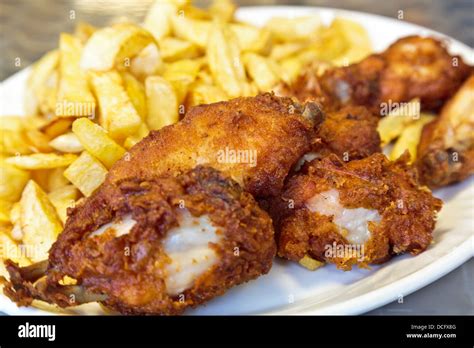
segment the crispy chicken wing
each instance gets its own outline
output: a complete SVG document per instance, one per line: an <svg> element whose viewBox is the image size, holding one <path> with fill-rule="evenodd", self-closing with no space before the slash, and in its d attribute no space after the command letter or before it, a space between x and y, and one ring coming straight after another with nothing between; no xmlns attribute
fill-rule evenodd
<svg viewBox="0 0 474 348"><path fill-rule="evenodd" d="M448 101L442 110L440 116L424 127L418 149L418 157L416 164L420 173L420 178L423 183L433 188L442 186L459 181L474 173L474 74L464 84L451 100Z"/></svg>
<svg viewBox="0 0 474 348"><path fill-rule="evenodd" d="M44 263L22 269L9 260L7 266L11 279L4 292L13 300L22 305L29 305L33 299L39 299L65 307L91 301L100 301L108 308L126 314L179 314L189 307L193 307L223 293L231 287L253 279L269 271L276 251L271 219L257 204L251 195L243 191L239 185L212 168L199 167L181 175L143 180L137 177L123 180L97 192L81 205L71 211L64 230L51 250L46 272ZM66 275L78 282L73 285L60 285Z"/></svg>
<svg viewBox="0 0 474 348"><path fill-rule="evenodd" d="M190 169L199 164L206 164L224 172L231 177L256 197L264 197L278 194L289 171L302 155L309 151L316 127L322 120L320 111L315 104L310 103L305 106L295 103L290 98L280 98L268 93L251 98L238 98L230 101L194 107L189 111L181 122L157 131L152 131L149 136L132 148L127 156L115 164L107 178L106 185L115 183L128 177L152 178L165 173L177 173Z"/></svg>
<svg viewBox="0 0 474 348"><path fill-rule="evenodd" d="M392 255L407 252L417 254L425 250L432 241L432 232L435 226L436 213L440 210L442 202L432 196L430 192L419 187L415 170L406 164L404 157L392 163L382 154L375 154L367 158L346 163L334 155L311 162L305 174L298 174L289 180L281 197L273 200L270 211L273 217L278 236L278 255L297 262L307 256L322 261L335 263L339 269L350 270L354 264L363 268L372 263L381 263L389 259Z"/></svg>

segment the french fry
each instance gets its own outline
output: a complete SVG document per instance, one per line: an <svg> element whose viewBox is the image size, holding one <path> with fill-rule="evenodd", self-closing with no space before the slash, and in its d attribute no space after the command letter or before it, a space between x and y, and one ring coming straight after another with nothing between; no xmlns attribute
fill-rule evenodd
<svg viewBox="0 0 474 348"><path fill-rule="evenodd" d="M38 129L50 138L54 138L68 131L70 127L75 119L74 117L55 117L50 120L44 125Z"/></svg>
<svg viewBox="0 0 474 348"><path fill-rule="evenodd" d="M141 119L134 107L123 85L122 79L118 72L114 71L98 73L91 72L91 84L95 95L99 103L100 117L99 122L109 133L112 138L120 141L137 131L141 123Z"/></svg>
<svg viewBox="0 0 474 348"><path fill-rule="evenodd" d="M76 26L74 32L74 36L79 39L82 44L85 44L96 30L98 29L96 27L88 23L80 21Z"/></svg>
<svg viewBox="0 0 474 348"><path fill-rule="evenodd" d="M145 120L147 114L146 103L146 96L145 89L144 85L131 74L127 72L123 72L121 76L124 84L125 89L135 109L140 116L142 120Z"/></svg>
<svg viewBox="0 0 474 348"><path fill-rule="evenodd" d="M367 32L362 25L354 21L340 18L336 18L330 26L338 32L338 36L346 40L346 44L347 50L333 62L337 65L348 65L359 61L366 57L372 51L371 42Z"/></svg>
<svg viewBox="0 0 474 348"><path fill-rule="evenodd" d="M44 89L45 85L48 85L48 81L58 66L59 60L59 50L54 50L47 53L37 62L33 66L32 71L28 78L26 85L25 110L27 114L33 115L38 113L41 105L45 103L45 94L49 94Z"/></svg>
<svg viewBox="0 0 474 348"><path fill-rule="evenodd" d="M197 105L206 104L227 100L228 98L227 96L220 88L210 84L207 84L202 82L198 82L191 86L187 101L189 106L193 106Z"/></svg>
<svg viewBox="0 0 474 348"><path fill-rule="evenodd" d="M228 28L224 26L222 22L214 21L212 29L210 32L207 48L207 54L209 67L216 84L230 97L237 97L249 94L249 89L244 68L241 59L239 45L234 34Z"/></svg>
<svg viewBox="0 0 474 348"><path fill-rule="evenodd" d="M95 100L89 88L86 74L81 68L79 64L81 55L83 51L80 40L71 35L63 33L60 37L60 61L59 65L60 77L57 101L55 111L56 116L66 117L71 116L90 116L94 114L95 110Z"/></svg>
<svg viewBox="0 0 474 348"><path fill-rule="evenodd" d="M140 80L144 80L147 76L154 75L158 74L162 69L163 65L159 49L155 43L152 43L147 46L135 57L131 60L130 67L130 72Z"/></svg>
<svg viewBox="0 0 474 348"><path fill-rule="evenodd" d="M80 65L83 69L95 71L107 71L115 67L119 69L124 69L129 65L132 58L138 54L147 46L155 41L152 35L146 30L136 25L129 23L120 23L96 31L87 42L83 50Z"/></svg>
<svg viewBox="0 0 474 348"><path fill-rule="evenodd" d="M417 153L417 149L420 139L422 130L425 125L437 117L433 116L435 115L421 114L419 119L415 121L406 127L402 132L395 143L393 147L389 157L391 160L395 160L401 156L407 149L410 156L410 162L412 162L416 159Z"/></svg>
<svg viewBox="0 0 474 348"><path fill-rule="evenodd" d="M302 50L307 46L306 42L299 41L301 42L290 42L278 44L274 45L271 50L270 57L272 59L278 61L282 60L282 59L290 57L296 54Z"/></svg>
<svg viewBox="0 0 474 348"><path fill-rule="evenodd" d="M267 58L263 57L254 53L245 53L242 58L248 73L252 78L255 82L260 92L268 92L279 82L279 78L276 72L278 68L275 63Z"/></svg>
<svg viewBox="0 0 474 348"><path fill-rule="evenodd" d="M72 185L65 185L67 186L60 187L49 193L48 197L50 201L55 208L58 215L63 225L65 224L67 217L67 209L74 206L76 201L78 197L78 192L76 188Z"/></svg>
<svg viewBox="0 0 474 348"><path fill-rule="evenodd" d="M149 130L145 123L142 123L137 133L131 136L127 137L125 141L124 142L124 148L129 149L140 141L149 134Z"/></svg>
<svg viewBox="0 0 474 348"><path fill-rule="evenodd" d="M388 144L402 133L406 126L412 123L416 120L420 118L420 105L419 100L415 99L407 103L400 104L399 107L391 111L379 121L378 127L377 129L379 133L381 138L381 142L382 146ZM387 114L383 111L382 109L382 114Z"/></svg>
<svg viewBox="0 0 474 348"><path fill-rule="evenodd" d="M40 131L36 129L30 129L25 131L25 134L28 141L35 150L41 152L50 152L54 149L49 145L49 139L45 134Z"/></svg>
<svg viewBox="0 0 474 348"><path fill-rule="evenodd" d="M184 59L173 63L167 64L163 73L163 77L169 82L170 82L174 89L176 94L178 104L181 104L184 100L187 94L189 87L196 79L200 69L203 63L199 60Z"/></svg>
<svg viewBox="0 0 474 348"><path fill-rule="evenodd" d="M211 5L209 8L210 15L226 22L230 22L234 18L234 14L236 10L236 6L235 5L231 0L213 0Z"/></svg>
<svg viewBox="0 0 474 348"><path fill-rule="evenodd" d="M7 224L11 222L10 218L11 212L12 206L13 208L13 203L3 199L0 199L0 225L7 223Z"/></svg>
<svg viewBox="0 0 474 348"><path fill-rule="evenodd" d="M27 248L31 248L30 259L34 262L42 261L48 258L48 252L52 244L56 241L57 237L62 230L62 225L54 207L49 200L46 194L34 181L30 180L23 191L20 202L21 216L21 228L23 232L23 243Z"/></svg>
<svg viewBox="0 0 474 348"><path fill-rule="evenodd" d="M172 85L164 78L157 76L150 76L145 80L145 85L147 100L147 107L148 113L146 122L150 130L155 130L174 123L178 121L179 117L178 112L178 102L176 94Z"/></svg>
<svg viewBox="0 0 474 348"><path fill-rule="evenodd" d="M185 16L175 15L170 17L173 33L179 38L191 42L199 47L204 48L206 47L208 39L208 35L211 28L211 22L204 20L200 20L188 18Z"/></svg>
<svg viewBox="0 0 474 348"><path fill-rule="evenodd" d="M178 8L173 2L169 1L155 1L154 3L148 11L143 24L144 28L148 30L152 34L156 41L161 42L162 39L167 36L171 33L171 25L170 18L177 12Z"/></svg>
<svg viewBox="0 0 474 348"><path fill-rule="evenodd" d="M22 250L19 246L10 236L8 230L5 226L1 226L0 229L0 275L5 277L8 279L9 275L4 264L5 260L9 259L16 263L21 267L27 266L32 263L30 259L26 256L26 252Z"/></svg>
<svg viewBox="0 0 474 348"><path fill-rule="evenodd" d="M17 168L30 170L55 168L62 167L66 166L72 163L78 156L71 154L58 155L53 153L35 153L37 154L15 156L7 158L5 161L9 164L16 166Z"/></svg>
<svg viewBox="0 0 474 348"><path fill-rule="evenodd" d="M49 142L49 145L56 150L65 153L78 153L83 152L84 148L75 134L71 132L63 134L53 139Z"/></svg>
<svg viewBox="0 0 474 348"><path fill-rule="evenodd" d="M73 123L72 128L73 132L78 138L81 143L86 150L104 164L106 168L109 168L126 153L124 148L123 148L108 136L106 131L103 128L86 118L80 118Z"/></svg>
<svg viewBox="0 0 474 348"><path fill-rule="evenodd" d="M319 268L324 265L324 263L314 259L307 255L306 255L301 259L299 260L299 264L311 271L313 271Z"/></svg>
<svg viewBox="0 0 474 348"><path fill-rule="evenodd" d="M50 170L47 176L47 181L45 185L47 192L51 192L62 187L67 185L71 183L64 177L64 172L66 168L62 167L61 168L57 168Z"/></svg>
<svg viewBox="0 0 474 348"><path fill-rule="evenodd" d="M24 129L22 118L15 116L5 116L1 118L0 127L0 153L8 155L23 154L27 154L33 152L28 142L25 134Z"/></svg>
<svg viewBox="0 0 474 348"><path fill-rule="evenodd" d="M68 167L64 172L64 176L87 197L91 195L104 181L107 174L107 169L96 159L86 151L84 151L79 158Z"/></svg>
<svg viewBox="0 0 474 348"><path fill-rule="evenodd" d="M20 169L13 165L7 163L4 159L0 159L0 199L12 202L18 201L20 197L24 187L30 178L30 173L21 169Z"/></svg>
<svg viewBox="0 0 474 348"><path fill-rule="evenodd" d="M268 55L270 53L272 41L273 37L271 32L267 29L258 28L247 24L233 23L229 25L231 30L235 35L239 44L240 49L245 52L252 52L264 55Z"/></svg>
<svg viewBox="0 0 474 348"><path fill-rule="evenodd" d="M322 26L321 20L318 16L314 15L313 16L309 16L294 18L286 18L274 17L267 22L265 26L274 36L277 40L291 42L301 40L306 40L318 33Z"/></svg>
<svg viewBox="0 0 474 348"><path fill-rule="evenodd" d="M173 62L182 59L189 59L199 57L200 53L198 46L191 42L170 37L166 37L168 38L163 38L160 42L160 50L163 61L168 62Z"/></svg>

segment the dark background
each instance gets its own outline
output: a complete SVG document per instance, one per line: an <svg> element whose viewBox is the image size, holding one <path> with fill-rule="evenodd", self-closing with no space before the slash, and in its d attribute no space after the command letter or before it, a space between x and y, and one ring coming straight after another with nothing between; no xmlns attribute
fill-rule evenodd
<svg viewBox="0 0 474 348"><path fill-rule="evenodd" d="M128 0L0 0L0 81L29 65L49 50L57 47L59 32L72 31L76 23L81 20L96 25L104 25L122 16L126 16L138 20L142 19L152 0L133 1ZM243 6L270 5L308 5L338 8L378 14L389 17L396 17L399 10L403 10L405 20L436 30L453 37L469 45L474 47L474 0L400 0L396 1L372 0L234 0L238 4ZM472 258L469 262L432 284L404 299L404 304L392 303L369 313L371 314L474 314L474 275L474 261ZM21 60L21 66L16 68L14 61L18 56ZM207 1L194 1L199 5L205 5ZM74 11L75 19L70 19L70 11Z"/></svg>

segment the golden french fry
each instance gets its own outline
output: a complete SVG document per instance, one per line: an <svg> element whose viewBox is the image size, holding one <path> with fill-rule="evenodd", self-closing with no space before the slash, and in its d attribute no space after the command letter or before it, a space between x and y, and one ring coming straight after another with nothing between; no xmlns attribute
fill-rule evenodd
<svg viewBox="0 0 474 348"><path fill-rule="evenodd" d="M80 21L76 26L74 32L74 36L79 39L82 44L85 44L92 35L97 29L96 27L88 23Z"/></svg>
<svg viewBox="0 0 474 348"><path fill-rule="evenodd" d="M401 103L398 108L391 110L388 109L389 105L382 106L381 111L381 115L386 115L379 122L377 129L380 135L382 147L396 138L402 133L406 126L420 118L420 105L419 100L415 99L407 103Z"/></svg>
<svg viewBox="0 0 474 348"><path fill-rule="evenodd" d="M182 59L189 59L197 57L200 55L200 51L197 45L191 42L170 37L165 37L160 42L160 51L163 61L168 62L173 62Z"/></svg>
<svg viewBox="0 0 474 348"><path fill-rule="evenodd" d="M190 91L188 98L188 102L189 106L193 106L197 105L215 103L213 102L223 101L228 99L227 95L223 92L220 88L213 85L201 82L197 82L191 86Z"/></svg>
<svg viewBox="0 0 474 348"><path fill-rule="evenodd" d="M146 96L145 89L144 85L131 74L127 72L123 72L121 76L124 84L125 89L135 109L140 116L142 120L145 120L147 114L146 103Z"/></svg>
<svg viewBox="0 0 474 348"><path fill-rule="evenodd" d="M58 136L68 131L73 122L76 118L72 117L66 118L68 117L55 117L50 120L44 125L38 129L50 138L53 138Z"/></svg>
<svg viewBox="0 0 474 348"><path fill-rule="evenodd" d="M24 190L20 201L21 217L21 228L23 232L23 244L27 247L29 251L28 255L33 262L37 262L42 261L48 258L48 252L52 244L56 241L57 237L62 230L62 225L54 207L49 200L46 194L34 181L30 180Z"/></svg>
<svg viewBox="0 0 474 348"><path fill-rule="evenodd" d="M112 138L118 140L122 140L128 136L135 133L140 125L141 119L134 107L123 85L121 76L114 70L109 72L91 72L91 84L95 95L99 104L100 115L99 122L109 133Z"/></svg>
<svg viewBox="0 0 474 348"><path fill-rule="evenodd" d="M268 92L279 82L279 78L276 72L277 68L274 62L262 56L258 55L254 53L245 53L242 58L245 65L247 71L251 77L255 82L260 92Z"/></svg>
<svg viewBox="0 0 474 348"><path fill-rule="evenodd" d="M306 40L314 36L321 29L322 25L321 19L318 16L314 15L313 16L309 16L294 18L286 18L274 17L267 22L265 26L274 36L277 40L291 42L301 40Z"/></svg>
<svg viewBox="0 0 474 348"><path fill-rule="evenodd" d="M337 18L332 22L331 27L338 32L339 40L345 39L347 50L333 62L337 65L348 65L359 61L366 57L372 50L371 42L367 32L362 25L354 21L340 18Z"/></svg>
<svg viewBox="0 0 474 348"><path fill-rule="evenodd" d="M174 123L178 121L179 117L178 112L178 101L173 86L164 78L157 76L150 76L145 80L145 85L147 100L147 107L148 113L146 121L150 130L155 130Z"/></svg>
<svg viewBox="0 0 474 348"><path fill-rule="evenodd" d="M301 41L297 42L290 42L278 44L274 45L271 50L270 57L272 59L278 61L282 60L282 59L290 57L296 54L302 50L309 45L305 42Z"/></svg>
<svg viewBox="0 0 474 348"><path fill-rule="evenodd" d="M419 143L422 131L424 126L431 121L436 118L436 116L427 114L421 114L419 119L408 125L402 132L395 143L389 157L391 160L395 160L401 156L407 149L410 154L410 162L412 162L416 159L418 143Z"/></svg>
<svg viewBox="0 0 474 348"><path fill-rule="evenodd" d="M178 104L181 104L184 100L187 94L190 85L194 82L197 77L199 70L202 65L202 61L198 60L183 59L176 62L167 64L163 73L163 77L169 82L170 82L174 89L176 94Z"/></svg>
<svg viewBox="0 0 474 348"><path fill-rule="evenodd" d="M145 123L142 123L139 129L136 134L133 135L126 138L124 142L124 148L129 149L140 141L149 134L149 130Z"/></svg>
<svg viewBox="0 0 474 348"><path fill-rule="evenodd" d="M25 134L28 141L35 150L41 152L50 152L54 149L49 145L49 139L45 134L40 131L36 129L30 129L25 131Z"/></svg>
<svg viewBox="0 0 474 348"><path fill-rule="evenodd" d="M109 168L126 153L125 149L123 148L108 136L106 131L103 128L86 118L80 118L75 121L72 126L73 133L77 136L84 148L94 156L108 168Z"/></svg>
<svg viewBox="0 0 474 348"><path fill-rule="evenodd" d="M152 35L146 30L139 26L129 23L120 23L96 31L87 42L83 50L80 64L83 69L95 71L107 71L115 67L119 69L123 69L129 65L132 58L141 52L147 46L155 41Z"/></svg>
<svg viewBox="0 0 474 348"><path fill-rule="evenodd" d="M319 268L324 265L324 263L314 259L307 255L306 255L301 259L299 260L299 264L311 271L313 271Z"/></svg>
<svg viewBox="0 0 474 348"><path fill-rule="evenodd" d="M188 18L186 16L174 15L170 17L172 26L172 30L176 37L191 42L201 48L205 48L207 44L208 36L211 26L211 22L204 20L200 20Z"/></svg>
<svg viewBox="0 0 474 348"><path fill-rule="evenodd" d="M35 153L37 154L15 156L7 158L5 161L9 164L16 166L17 168L30 170L41 169L45 169L56 168L66 166L72 163L78 156L71 154L58 155L53 153Z"/></svg>
<svg viewBox="0 0 474 348"><path fill-rule="evenodd" d="M231 30L234 33L237 39L240 49L245 52L253 52L264 55L268 55L270 53L273 36L269 30L265 29L258 28L247 24L233 23L229 25Z"/></svg>
<svg viewBox="0 0 474 348"><path fill-rule="evenodd" d="M28 154L33 151L28 143L27 139L23 130L0 129L0 153L8 155L22 154Z"/></svg>
<svg viewBox="0 0 474 348"><path fill-rule="evenodd" d="M45 86L48 85L48 81L55 71L58 66L59 60L59 50L54 50L45 54L39 61L34 64L26 85L25 110L27 114L32 115L37 114L42 104L44 103L45 94Z"/></svg>
<svg viewBox="0 0 474 348"><path fill-rule="evenodd" d="M107 174L107 169L96 159L86 151L84 151L75 162L74 162L64 171L64 176L87 197L91 195L104 181Z"/></svg>
<svg viewBox="0 0 474 348"><path fill-rule="evenodd" d="M53 169L50 170L47 176L47 181L45 185L46 189L47 192L51 192L62 187L67 185L71 183L64 177L64 172L66 168L62 167L61 168L57 168Z"/></svg>
<svg viewBox="0 0 474 348"><path fill-rule="evenodd" d="M161 56L158 48L155 43L152 43L147 46L135 57L131 60L130 67L130 72L140 80L144 80L147 76L159 74L163 67Z"/></svg>
<svg viewBox="0 0 474 348"><path fill-rule="evenodd" d="M80 40L71 35L63 33L60 37L60 61L59 65L60 77L58 93L55 111L56 116L66 117L69 116L90 116L94 114L95 110L95 100L89 88L86 74L81 68L79 64L83 50Z"/></svg>
<svg viewBox="0 0 474 348"><path fill-rule="evenodd" d="M218 18L224 21L229 22L234 18L234 14L236 9L236 5L230 0L213 0L211 6L209 7L209 11L212 17Z"/></svg>
<svg viewBox="0 0 474 348"><path fill-rule="evenodd" d="M148 11L145 19L143 24L144 28L148 30L159 43L162 39L167 36L171 33L171 25L170 18L176 13L178 9L177 5L170 1L155 1L154 3Z"/></svg>
<svg viewBox="0 0 474 348"><path fill-rule="evenodd" d="M10 213L10 220L13 227L10 232L10 235L12 239L18 242L20 242L23 238L23 232L21 228L21 206L19 201L14 203L13 202Z"/></svg>
<svg viewBox="0 0 474 348"><path fill-rule="evenodd" d="M0 229L0 275L5 277L8 279L9 275L4 264L5 260L9 259L16 263L21 267L27 266L32 263L30 259L26 256L26 252L20 248L20 246L10 237L9 232L7 227L3 226Z"/></svg>
<svg viewBox="0 0 474 348"><path fill-rule="evenodd" d="M11 222L10 218L11 212L12 206L13 208L13 203L9 201L2 199L0 199L0 225Z"/></svg>
<svg viewBox="0 0 474 348"><path fill-rule="evenodd" d="M237 97L249 94L249 89L243 64L241 60L239 45L234 34L219 21L214 21L209 37L207 48L207 54L209 67L216 84L231 97Z"/></svg>
<svg viewBox="0 0 474 348"><path fill-rule="evenodd" d="M66 221L67 217L67 209L70 207L74 207L76 201L78 197L78 192L76 188L72 185L65 185L67 186L60 187L49 193L48 197L50 201L55 208L58 215L63 225Z"/></svg>
<svg viewBox="0 0 474 348"><path fill-rule="evenodd" d="M75 134L71 132L63 134L55 138L49 142L49 145L56 150L61 152L68 153L78 153L83 152L84 148Z"/></svg>
<svg viewBox="0 0 474 348"><path fill-rule="evenodd" d="M4 159L0 159L0 199L12 202L16 202L20 197L24 187L30 178L30 174L28 172L18 168L15 166L7 163Z"/></svg>

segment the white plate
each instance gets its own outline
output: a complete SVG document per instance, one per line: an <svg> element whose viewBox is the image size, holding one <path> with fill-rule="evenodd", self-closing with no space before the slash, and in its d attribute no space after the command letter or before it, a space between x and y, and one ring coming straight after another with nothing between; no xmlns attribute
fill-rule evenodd
<svg viewBox="0 0 474 348"><path fill-rule="evenodd" d="M465 262L474 255L474 178L459 184L436 191L436 195L444 200L445 204L440 214L434 237L434 242L427 251L416 257L408 255L393 258L389 263L368 270L338 271L331 264L312 273L295 264L277 259L270 273L256 280L232 289L226 294L197 309L187 312L191 314L227 314L231 315L252 314L356 314L363 313L398 299L436 280ZM255 7L240 9L238 13L240 19L259 25L274 16L289 17L305 15L312 13L318 14L326 24L336 16L350 18L359 22L366 28L372 40L375 50L382 50L398 38L408 35L432 35L446 39L451 52L462 55L471 65L474 61L473 50L465 45L436 32L401 21L362 13L322 8L296 7ZM27 72L23 71L2 82L0 89L1 115L23 113L23 92ZM18 308L4 296L0 294L0 311L10 314L46 314L51 313L35 308ZM96 314L101 312L97 305L86 305L62 312L75 314L82 313Z"/></svg>

